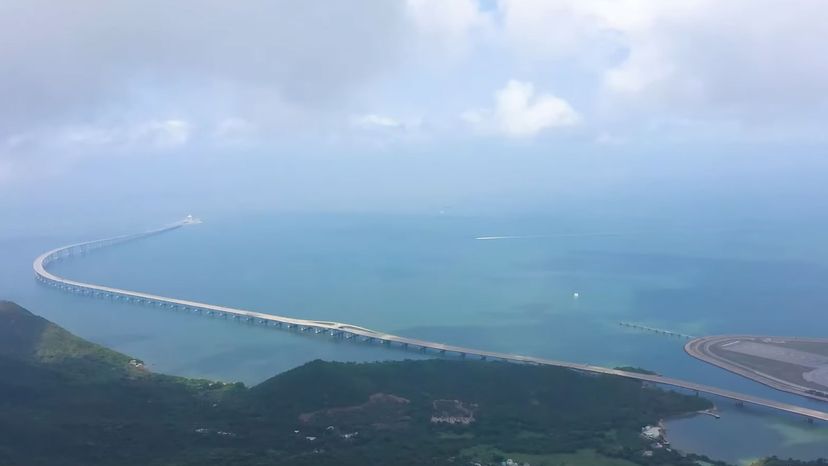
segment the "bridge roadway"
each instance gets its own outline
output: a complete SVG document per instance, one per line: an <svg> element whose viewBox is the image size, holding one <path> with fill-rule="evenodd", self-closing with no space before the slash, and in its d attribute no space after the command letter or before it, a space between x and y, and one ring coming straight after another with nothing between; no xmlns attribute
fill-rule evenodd
<svg viewBox="0 0 828 466"><path fill-rule="evenodd" d="M186 220L147 232L79 243L54 249L39 256L34 261L33 266L37 280L49 286L84 295L133 303L152 305L169 309L189 311L217 317L231 318L281 328L363 342L376 342L387 346L396 345L401 348L425 352L429 350L435 351L441 355L452 354L465 358L470 356L491 360L560 367L583 372L617 376L719 396L740 402L761 406L818 420L828 421L828 413L821 411L701 384L663 376L638 373L585 364L512 354L487 351L398 336L344 323L293 318L221 306L80 282L56 276L46 269L49 263L100 248L170 231L192 223Z"/></svg>

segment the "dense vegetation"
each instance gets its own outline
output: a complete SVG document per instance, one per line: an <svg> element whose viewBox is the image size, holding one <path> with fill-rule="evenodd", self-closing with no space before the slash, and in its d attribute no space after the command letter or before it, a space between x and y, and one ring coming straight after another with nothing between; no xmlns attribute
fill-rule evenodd
<svg viewBox="0 0 828 466"><path fill-rule="evenodd" d="M651 456L641 455L650 445L638 435L642 426L666 417L710 407L705 399L645 387L636 381L604 376L587 376L564 369L489 362L435 360L356 364L312 362L251 387L158 375L145 371L139 361L83 340L13 304L0 301L0 465L232 465L465 464L499 464L505 457L532 458L532 464L578 464L578 457L590 464L694 464L694 459L660 448Z"/></svg>
<svg viewBox="0 0 828 466"><path fill-rule="evenodd" d="M820 459L811 461L803 461L792 459L780 459L776 457L771 457L753 463L752 466L828 466L828 460L824 459Z"/></svg>

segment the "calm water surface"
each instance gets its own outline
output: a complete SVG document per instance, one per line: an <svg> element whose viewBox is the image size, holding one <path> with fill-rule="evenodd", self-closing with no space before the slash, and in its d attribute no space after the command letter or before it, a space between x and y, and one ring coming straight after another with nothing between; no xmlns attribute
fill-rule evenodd
<svg viewBox="0 0 828 466"><path fill-rule="evenodd" d="M450 216L290 215L205 217L205 223L56 264L53 270L60 275L112 286L302 318L337 320L403 335L478 348L612 366L635 364L664 374L824 409L828 407L772 390L686 357L680 340L621 328L618 321L630 321L695 335L738 332L783 335L822 336L828 334L828 322L821 314L828 306L828 252L822 244L823 230L798 227L795 237L786 227L730 228L721 219L688 226L649 220L611 220L604 218L467 218ZM78 225L69 233L56 232L27 237L0 239L0 295L14 300L82 336L145 360L153 370L189 376L242 381L252 384L313 359L361 361L419 357L415 354L288 333L254 326L69 295L39 286L32 280L31 261L38 254L59 244L132 231ZM723 418L695 417L668 422L669 436L676 447L736 462L767 454L800 457L828 456L828 428L756 408L739 408L717 399ZM529 235L533 237L480 241L477 236Z"/></svg>

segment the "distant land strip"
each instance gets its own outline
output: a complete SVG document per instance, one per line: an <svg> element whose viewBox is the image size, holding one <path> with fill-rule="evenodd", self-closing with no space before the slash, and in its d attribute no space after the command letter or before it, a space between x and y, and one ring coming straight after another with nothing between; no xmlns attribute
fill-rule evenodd
<svg viewBox="0 0 828 466"><path fill-rule="evenodd" d="M151 231L79 243L53 249L37 257L33 264L36 279L49 286L87 296L155 306L175 310L182 310L216 317L237 319L268 326L361 342L375 343L423 352L431 351L441 355L453 354L463 358L469 357L510 362L561 367L583 372L617 376L705 393L798 415L811 419L828 421L828 413L822 411L674 378L608 368L598 366L505 353L492 352L393 335L346 323L301 319L214 305L75 281L54 275L46 269L50 263L105 247L175 230L182 227L200 222L190 217L184 220Z"/></svg>
<svg viewBox="0 0 828 466"><path fill-rule="evenodd" d="M601 237L624 236L633 236L659 233L664 234L703 233L736 231L740 231L732 228L704 228L700 229L690 228L685 229L669 230L665 231L657 230L624 231L568 232L544 234L485 236L480 236L473 238L476 240L488 241L495 240L537 239L576 237Z"/></svg>

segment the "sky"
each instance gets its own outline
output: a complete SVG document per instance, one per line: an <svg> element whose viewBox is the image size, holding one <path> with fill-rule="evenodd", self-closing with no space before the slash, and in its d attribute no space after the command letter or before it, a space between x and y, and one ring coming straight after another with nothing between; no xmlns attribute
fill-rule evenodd
<svg viewBox="0 0 828 466"><path fill-rule="evenodd" d="M141 211L148 213L209 208L332 211L528 211L571 202L628 204L648 198L656 210L668 199L684 204L698 198L771 201L819 199L826 166L828 99L827 2L820 0L501 0L220 1L0 0L0 213L21 223L33 213Z"/></svg>

